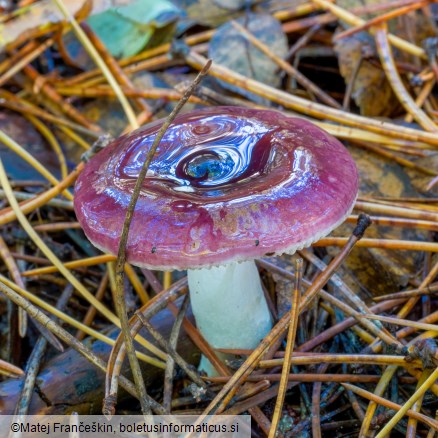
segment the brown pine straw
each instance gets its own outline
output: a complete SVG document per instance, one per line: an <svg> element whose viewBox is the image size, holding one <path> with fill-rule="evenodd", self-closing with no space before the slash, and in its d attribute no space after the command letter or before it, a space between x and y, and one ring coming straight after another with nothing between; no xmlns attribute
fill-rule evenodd
<svg viewBox="0 0 438 438"><path fill-rule="evenodd" d="M0 78L0 87L2 86L11 78L26 66L39 56L47 49L54 44L54 38L50 38L44 42L34 49L32 48L34 44L33 42L27 45L32 49L28 50L25 45L24 49L17 53L18 57L12 56L13 59L16 58L15 60L3 74ZM24 56L21 55L22 52L26 52Z"/></svg>
<svg viewBox="0 0 438 438"><path fill-rule="evenodd" d="M24 371L20 368L1 359L0 360L0 374L6 377L11 378L17 378L24 375Z"/></svg>
<svg viewBox="0 0 438 438"><path fill-rule="evenodd" d="M344 125L365 129L376 133L411 141L419 141L438 146L438 135L431 133L403 127L390 123L372 119L333 108L295 96L239 74L217 63L213 63L209 73L214 76L224 81L235 85L252 92L300 113L320 119L328 119ZM186 58L187 63L197 69L201 69L207 59L194 51L190 51Z"/></svg>
<svg viewBox="0 0 438 438"><path fill-rule="evenodd" d="M419 330L425 330L434 331L438 332L438 325L422 323L417 321L413 321L399 318L382 316L378 315L373 315L365 314L361 317L382 321L392 324L410 327L416 328L414 329Z"/></svg>
<svg viewBox="0 0 438 438"><path fill-rule="evenodd" d="M409 241L393 239L379 239L363 238L357 245L358 247L377 248L387 249L408 250L415 251L438 252L438 243L430 242ZM348 239L343 237L326 237L312 244L313 247L328 246L342 246L346 243Z"/></svg>
<svg viewBox="0 0 438 438"><path fill-rule="evenodd" d="M328 383L333 382L344 383L342 382L357 383L378 383L381 377L380 375L348 374L333 374L325 373L327 374L309 373L290 373L287 377L288 382L299 382L303 383L326 382ZM267 380L271 382L276 382L280 381L282 374L254 374L247 377L247 382L258 382L263 380ZM204 376L203 379L213 383L224 383L229 381L231 377L229 376L213 376L215 377ZM418 380L414 377L398 377L401 383L415 384Z"/></svg>
<svg viewBox="0 0 438 438"><path fill-rule="evenodd" d="M333 4L326 0L310 0L322 8L326 9L333 13L337 18L346 22L351 25L356 26L360 26L366 23L366 22L345 9L341 8L340 6ZM423 59L426 59L426 54L424 50L416 45L406 41L398 37L391 34L389 35L389 39L392 45L411 54L412 55L417 56Z"/></svg>
<svg viewBox="0 0 438 438"><path fill-rule="evenodd" d="M416 105L421 108L422 106L427 104L427 100L429 97L436 83L436 79L435 78L431 80L426 82L425 82L421 90L418 94L415 100ZM410 113L405 116L405 122L410 123L413 121L413 117ZM427 112L433 116L435 115L428 110L429 111Z"/></svg>
<svg viewBox="0 0 438 438"><path fill-rule="evenodd" d="M376 25L389 20L416 10L423 7L429 3L434 2L429 0L416 0L415 3L390 11L379 16L369 20L363 24L346 30L337 34L332 40L337 41L343 38L348 37L368 29Z"/></svg>
<svg viewBox="0 0 438 438"><path fill-rule="evenodd" d="M400 292L379 296L373 298L374 301L378 302L382 301L403 298L408 298L425 295L434 294L438 293L438 283L433 283L423 288L413 289L411 290Z"/></svg>
<svg viewBox="0 0 438 438"><path fill-rule="evenodd" d="M256 367L264 354L283 334L290 322L290 313L286 313L277 323L268 335L263 339L259 345L250 355L229 381L224 386L214 399L210 403L199 418L196 424L200 422L208 415L214 411L216 415L223 412L227 405L239 388ZM325 271L321 272L300 300L300 313L305 310L319 291L329 279L332 274L339 266L347 256L355 244L362 236L362 234L369 222L367 217L362 217L358 225L348 243L333 259Z"/></svg>
<svg viewBox="0 0 438 438"><path fill-rule="evenodd" d="M402 218L383 216L370 216L372 221L373 225L382 226L397 227L401 227L417 229L423 229L431 231L438 231L438 222ZM345 222L349 223L356 223L358 215L350 215Z"/></svg>
<svg viewBox="0 0 438 438"><path fill-rule="evenodd" d="M352 391L358 395L383 406L389 409L397 411L401 409L401 405L397 404L386 399L378 396L354 385L347 383L341 383L344 387ZM438 421L430 418L423 414L409 410L405 413L410 417L415 418L432 428L438 431Z"/></svg>
<svg viewBox="0 0 438 438"><path fill-rule="evenodd" d="M355 205L355 209L369 213L381 214L386 215L394 215L398 216L402 218L406 218L430 221L434 222L438 222L438 214L431 212L418 209L413 207L407 208L403 207L399 207L395 205L388 205L380 204L376 202L372 202L358 199Z"/></svg>
<svg viewBox="0 0 438 438"><path fill-rule="evenodd" d="M55 103L58 108L67 116L69 117L77 123L89 129L98 133L102 132L101 128L97 125L91 122L86 118L74 107L61 97L52 86L46 82L44 77L38 74L38 72L29 64L23 67L23 71L32 82L34 87L38 87L34 91L39 91L51 102Z"/></svg>
<svg viewBox="0 0 438 438"><path fill-rule="evenodd" d="M292 293L292 297L290 313L290 320L287 335L286 347L280 382L278 389L278 393L272 418L272 424L269 433L268 438L275 438L282 413L283 405L287 389L288 378L290 370L293 351L295 343L296 333L298 325L299 311L299 305L303 262L302 259L298 259L295 264L295 277L294 288Z"/></svg>
<svg viewBox="0 0 438 438"><path fill-rule="evenodd" d="M23 214L27 214L44 205L50 200L62 193L65 189L72 185L84 167L84 163L80 162L77 166L68 176L50 189L34 197L33 199L19 203L20 209ZM0 211L0 225L4 225L15 220L16 220L16 215L12 208L8 207Z"/></svg>

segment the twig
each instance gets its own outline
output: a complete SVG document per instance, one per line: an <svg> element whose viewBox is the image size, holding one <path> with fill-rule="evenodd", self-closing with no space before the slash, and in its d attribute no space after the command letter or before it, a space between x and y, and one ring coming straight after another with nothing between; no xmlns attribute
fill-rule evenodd
<svg viewBox="0 0 438 438"><path fill-rule="evenodd" d="M168 354L164 378L163 397L163 407L169 415L171 412L172 392L173 384L174 366L175 362L173 358ZM169 344L171 348L176 349L179 335L182 323L186 313L189 303L189 297L187 294L184 299L171 331L169 338Z"/></svg>
<svg viewBox="0 0 438 438"><path fill-rule="evenodd" d="M185 93L172 112L165 121L158 132L142 166L135 185L126 214L120 238L116 269L116 304L128 355L136 386L139 393L143 414L150 414L150 407L147 401L147 394L139 364L135 355L135 351L129 328L124 292L124 267L126 260L126 245L128 240L129 230L136 203L149 166L161 140L170 125L190 96L198 84L207 73L211 65L211 61L207 61L190 88Z"/></svg>
<svg viewBox="0 0 438 438"><path fill-rule="evenodd" d="M271 429L270 429L268 438L275 438L281 415L287 388L288 377L291 364L290 360L291 360L294 347L299 314L299 305L302 271L302 259L297 259L295 266L295 282L292 297L289 327L287 337L287 341L285 353L285 357L282 370L278 393L273 415Z"/></svg>

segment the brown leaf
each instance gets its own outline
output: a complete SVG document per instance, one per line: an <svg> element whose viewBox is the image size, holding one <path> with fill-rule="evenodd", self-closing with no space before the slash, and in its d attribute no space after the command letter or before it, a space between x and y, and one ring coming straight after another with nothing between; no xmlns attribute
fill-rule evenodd
<svg viewBox="0 0 438 438"><path fill-rule="evenodd" d="M359 108L362 115L369 116L390 116L398 106L398 102L395 97L382 69L375 65L365 58L370 54L377 59L373 40L371 36L365 32L361 32L352 36L338 40L335 45L335 50L338 56L338 60L341 74L348 85L353 79L354 83L352 93L352 97ZM359 69L354 78L353 75L359 62L361 63Z"/></svg>

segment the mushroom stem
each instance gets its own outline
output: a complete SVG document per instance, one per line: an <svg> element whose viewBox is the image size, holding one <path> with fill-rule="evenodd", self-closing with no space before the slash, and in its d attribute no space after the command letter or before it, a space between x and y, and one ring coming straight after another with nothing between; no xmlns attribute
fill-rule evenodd
<svg viewBox="0 0 438 438"><path fill-rule="evenodd" d="M261 285L259 273L253 260L239 263L232 263L216 267L192 270L188 270L188 279L192 310L195 317L198 329L213 348L254 349L272 328L272 321ZM205 372L210 376L217 374L208 360L204 356L198 369Z"/></svg>

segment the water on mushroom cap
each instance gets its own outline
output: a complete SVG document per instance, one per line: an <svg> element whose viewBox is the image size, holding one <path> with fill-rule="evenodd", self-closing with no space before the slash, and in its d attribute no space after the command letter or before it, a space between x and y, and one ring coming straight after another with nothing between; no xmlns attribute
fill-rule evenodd
<svg viewBox="0 0 438 438"><path fill-rule="evenodd" d="M183 269L189 266L218 265L233 260L249 260L267 253L281 253L309 243L333 229L350 211L357 193L357 170L349 154L338 141L310 123L274 112L231 107L200 110L179 116L164 137L152 161L135 210L128 245L130 261L144 266ZM116 252L120 227L118 223L127 205L141 167L160 126L158 121L118 140L91 160L77 182L75 204L79 218L84 215L83 227L90 240L109 251ZM92 189L86 193L82 186Z"/></svg>

